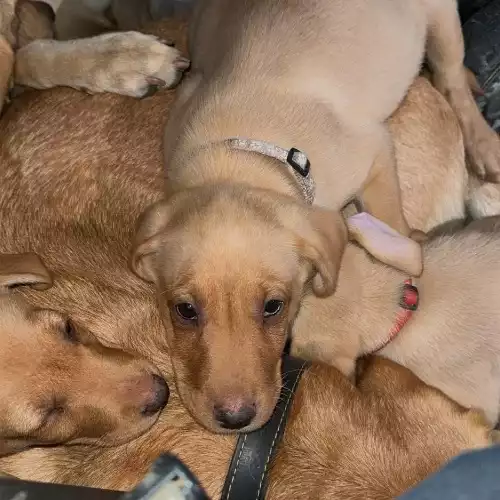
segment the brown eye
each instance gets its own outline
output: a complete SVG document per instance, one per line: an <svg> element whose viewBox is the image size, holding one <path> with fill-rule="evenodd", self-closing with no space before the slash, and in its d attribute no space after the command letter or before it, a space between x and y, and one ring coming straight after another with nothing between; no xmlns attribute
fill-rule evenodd
<svg viewBox="0 0 500 500"><path fill-rule="evenodd" d="M175 306L175 310L179 317L185 321L194 322L198 320L198 314L196 309L194 305L186 302L184 303L180 303Z"/></svg>
<svg viewBox="0 0 500 500"><path fill-rule="evenodd" d="M264 314L263 312L264 318L267 318L275 316L276 316L282 312L284 306L284 302L280 300L274 299L271 300L267 301L264 306Z"/></svg>
<svg viewBox="0 0 500 500"><path fill-rule="evenodd" d="M64 322L63 329L64 338L69 341L74 343L78 343L79 339L78 334L72 321L68 319Z"/></svg>

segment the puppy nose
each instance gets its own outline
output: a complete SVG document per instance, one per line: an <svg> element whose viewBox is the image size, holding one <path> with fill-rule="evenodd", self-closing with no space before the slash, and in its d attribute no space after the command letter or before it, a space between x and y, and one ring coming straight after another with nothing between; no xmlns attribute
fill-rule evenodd
<svg viewBox="0 0 500 500"><path fill-rule="evenodd" d="M152 396L150 400L142 407L141 413L145 416L152 416L162 410L166 405L168 401L169 395L169 389L167 384L165 380L161 377L155 374L152 374Z"/></svg>
<svg viewBox="0 0 500 500"><path fill-rule="evenodd" d="M216 420L222 428L230 429L234 430L243 428L249 425L256 416L256 407L255 403L248 404L241 400L235 400L233 401L228 401L218 405L219 404L214 405L214 415Z"/></svg>

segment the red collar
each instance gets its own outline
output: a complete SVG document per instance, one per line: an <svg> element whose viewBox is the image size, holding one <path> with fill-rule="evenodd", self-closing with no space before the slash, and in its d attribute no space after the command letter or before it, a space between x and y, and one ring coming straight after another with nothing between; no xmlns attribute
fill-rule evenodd
<svg viewBox="0 0 500 500"><path fill-rule="evenodd" d="M419 302L419 293L417 287L412 283L412 279L408 279L403 284L401 297L399 302L400 310L398 311L393 325L389 332L388 338L378 347L371 353L373 354L379 352L387 346L397 336L413 315L413 312L417 310Z"/></svg>

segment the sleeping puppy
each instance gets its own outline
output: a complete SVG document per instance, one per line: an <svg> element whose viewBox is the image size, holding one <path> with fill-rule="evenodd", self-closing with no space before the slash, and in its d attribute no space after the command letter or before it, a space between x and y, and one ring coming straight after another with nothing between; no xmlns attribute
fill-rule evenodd
<svg viewBox="0 0 500 500"><path fill-rule="evenodd" d="M424 272L414 284L419 293L409 284L407 275L374 261L358 246L349 243L345 253L336 294L323 302L306 299L294 327L293 349L295 353L307 358L324 361L339 368L347 375L352 375L356 357L376 352L409 368L427 383L439 389L463 406L483 410L492 428L497 423L500 415L500 308L498 289L500 277L500 216L476 221L461 229L450 223L439 229L423 246ZM351 233L361 240L366 233L382 223L365 214L357 214L348 219ZM385 225L386 245L392 245L391 230ZM412 312L412 306L419 306Z"/></svg>
<svg viewBox="0 0 500 500"><path fill-rule="evenodd" d="M124 443L146 432L156 421L169 396L168 386L155 367L142 359L118 350L105 347L97 341L91 332L74 323L69 317L54 310L32 307L11 289L20 286L43 290L52 286L51 276L36 254L0 254L0 371L2 382L0 386L0 457L40 445L73 444L77 443L110 446Z"/></svg>
<svg viewBox="0 0 500 500"><path fill-rule="evenodd" d="M5 254L0 254L0 370L2 377L0 393L0 455L7 455L40 445L71 444L95 444L109 446L127 442L147 431L156 421L169 396L168 386L155 367L144 359L119 350L103 346L89 329L67 315L53 309L54 302L37 307L31 306L17 293L10 291L16 287L43 289L51 287L53 278L35 254ZM139 97L149 92L151 86L158 88L175 83L180 75L179 67L187 64L174 48L155 37L134 32L110 34L73 42L60 42L50 39L52 35L53 12L41 2L7 0L0 7L0 79L3 83L1 99L5 97L12 76L16 83L42 89L57 86L69 86L91 92L110 92ZM14 234L9 232L8 215L3 216L3 244L15 247ZM8 198L22 187L18 184L3 188L1 200ZM16 148L15 142L2 149L2 162ZM18 142L23 154L27 154L25 138ZM30 227L31 236L37 229Z"/></svg>
<svg viewBox="0 0 500 500"><path fill-rule="evenodd" d="M364 209L396 230L393 237L400 250L379 252L376 258L414 277L421 274L421 247L397 234L410 234L403 212L392 144L384 122L400 103L419 70L426 47L435 82L457 115L469 157L479 173L500 180L500 141L482 118L472 96L463 63L463 42L455 0L412 0L401 3L390 0L319 0L312 3L277 0L252 0L235 3L229 0L203 0L193 22L190 53L193 63L191 74L180 87L165 135L167 198L145 213L138 230L132 262L137 275L156 285L163 317L168 327L170 347L179 390L188 409L208 428L215 431L250 431L264 424L274 407L280 386L280 357L290 327L304 295L329 296L335 291L339 268L348 237L340 209L357 194ZM385 236L374 231L369 235L374 245Z"/></svg>

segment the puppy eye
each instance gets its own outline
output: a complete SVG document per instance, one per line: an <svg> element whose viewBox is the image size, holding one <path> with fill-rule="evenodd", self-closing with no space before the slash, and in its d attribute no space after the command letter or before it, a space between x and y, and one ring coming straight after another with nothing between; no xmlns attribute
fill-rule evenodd
<svg viewBox="0 0 500 500"><path fill-rule="evenodd" d="M64 338L69 341L74 343L78 343L79 340L78 333L72 321L68 319L64 322L63 329Z"/></svg>
<svg viewBox="0 0 500 500"><path fill-rule="evenodd" d="M264 318L266 318L276 316L281 313L282 310L284 306L284 302L280 300L274 299L267 301L264 306L264 314L263 312Z"/></svg>
<svg viewBox="0 0 500 500"><path fill-rule="evenodd" d="M198 314L196 309L194 305L186 302L187 303L180 303L175 305L175 310L180 318L186 321L195 322L198 318Z"/></svg>
<svg viewBox="0 0 500 500"><path fill-rule="evenodd" d="M59 403L58 403L53 406L53 407L48 410L47 409L46 418L47 420L56 418L60 416L64 413L65 409L63 405Z"/></svg>
<svg viewBox="0 0 500 500"><path fill-rule="evenodd" d="M43 405L44 409L44 416L40 426L39 427L40 429L52 423L57 419L64 414L65 410L66 403L64 399L62 398L53 397L50 401Z"/></svg>

